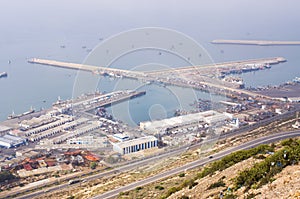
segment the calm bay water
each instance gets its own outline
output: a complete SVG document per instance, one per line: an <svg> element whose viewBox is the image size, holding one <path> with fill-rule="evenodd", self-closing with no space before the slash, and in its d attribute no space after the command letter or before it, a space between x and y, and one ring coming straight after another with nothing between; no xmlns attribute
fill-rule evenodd
<svg viewBox="0 0 300 199"><path fill-rule="evenodd" d="M22 1L13 0L0 3L0 22L1 26L0 39L0 71L8 72L8 78L0 78L0 120L4 120L10 112L21 113L27 111L32 105L36 110L49 107L59 96L64 100L72 97L74 82L76 78L77 71L26 63L28 58L34 57L82 63L88 55L88 51L112 35L134 28L154 26L177 30L193 38L206 49L215 62L279 56L285 57L288 61L279 65L275 65L269 70L255 72L242 75L247 86L279 85L300 75L300 61L299 56L300 46L256 46L214 45L209 42L214 39L254 39L287 40L299 40L300 30L299 24L300 20L299 5L298 1L275 1L267 0L262 3L249 1L230 0L220 7L220 1L191 1L187 3L183 1L175 4L170 1L140 1L136 0L124 1L60 1L56 0L41 2L36 0ZM149 94L133 100L126 111L115 110L120 118L124 118L128 111L134 122L163 117L170 116L181 106L186 107L196 99L190 98L184 99L174 95L174 91L157 85L144 85L141 89L147 90ZM127 56L112 65L128 67L137 63L134 59L139 59L139 64L160 61L171 66L184 66L186 62L173 58L168 62L170 54L158 57L157 52L148 52L147 56L138 53L132 57ZM99 85L99 91L112 91L117 80L107 78L101 78ZM197 96L205 99L214 98L207 94L198 92ZM178 92L184 93L186 91L182 90Z"/></svg>

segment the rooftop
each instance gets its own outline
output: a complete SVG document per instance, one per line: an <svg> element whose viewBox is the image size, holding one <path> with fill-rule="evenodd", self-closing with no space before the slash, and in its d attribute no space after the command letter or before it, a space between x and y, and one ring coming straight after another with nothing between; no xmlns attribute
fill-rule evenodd
<svg viewBox="0 0 300 199"><path fill-rule="evenodd" d="M124 147L136 145L152 141L157 141L157 138L153 136L144 136L146 137L141 137L139 138L126 141L113 144L119 146L120 148L124 148Z"/></svg>

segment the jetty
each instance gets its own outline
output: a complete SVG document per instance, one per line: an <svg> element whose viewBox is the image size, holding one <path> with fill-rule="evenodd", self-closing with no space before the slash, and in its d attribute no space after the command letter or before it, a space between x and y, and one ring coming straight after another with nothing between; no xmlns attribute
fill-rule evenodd
<svg viewBox="0 0 300 199"><path fill-rule="evenodd" d="M184 87L188 87L209 92L220 93L227 91L229 95L240 95L242 94L254 97L259 96L270 100L270 97L243 89L240 89L240 85L223 81L219 79L219 75L230 73L230 71L245 71L268 68L272 65L287 61L282 57L273 57L271 58L265 58L244 60L225 62L194 66L188 66L161 70L149 71L134 71L121 69L102 67L104 66L96 66L81 64L34 58L27 61L30 63L40 64L79 70L89 71L95 74L112 76L117 77L123 77L141 80L144 82L157 82L166 85L172 85Z"/></svg>
<svg viewBox="0 0 300 199"><path fill-rule="evenodd" d="M300 45L300 41L280 41L262 40L227 40L222 39L218 40L214 40L210 43L217 44L226 44L243 45L257 45L264 46L281 45Z"/></svg>

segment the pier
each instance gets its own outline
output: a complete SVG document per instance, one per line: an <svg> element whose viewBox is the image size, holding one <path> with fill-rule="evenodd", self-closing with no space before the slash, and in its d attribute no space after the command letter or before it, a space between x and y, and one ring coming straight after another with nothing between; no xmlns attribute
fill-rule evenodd
<svg viewBox="0 0 300 199"><path fill-rule="evenodd" d="M241 69L246 65L253 64L251 65L260 64L270 64L268 65L278 64L282 62L284 62L287 60L283 57L272 57L270 58L251 59L247 60L233 61L204 65L196 66L189 66L176 68L161 70L145 72L148 75L156 75L164 73L169 71L170 72L185 72L194 70L203 72L206 70L211 70L209 69L215 70L216 68L221 69L223 69L222 68L227 70L233 67L238 67ZM212 74L212 71L208 71L211 72Z"/></svg>
<svg viewBox="0 0 300 199"><path fill-rule="evenodd" d="M137 79L146 82L158 82L167 85L172 85L184 87L188 87L200 90L217 93L224 93L224 90L228 92L229 96L234 95L239 95L244 94L253 97L261 97L267 99L273 99L268 96L242 89L239 88L239 85L222 81L219 77L222 73L230 71L243 71L258 68L268 68L272 65L287 61L282 57L273 57L271 58L264 58L234 61L198 66L188 66L163 70L149 71L131 71L127 70L88 65L65 62L34 58L29 60L28 63L33 63L65 68L88 71L101 75L108 75L116 77L123 77Z"/></svg>
<svg viewBox="0 0 300 199"><path fill-rule="evenodd" d="M273 57L271 58L267 58L255 59L235 61L226 62L197 66L189 66L169 69L152 71L145 71L143 72L126 70L113 68L109 68L101 66L96 66L66 62L52 60L33 58L28 60L29 64L30 63L53 66L58 67L71 69L88 71L94 73L102 75L107 74L113 76L122 76L131 78L144 79L149 75L155 75L162 74L167 72L184 71L188 71L197 69L198 70L203 70L211 68L226 68L238 65L242 66L248 64L277 64L281 62L285 62L287 60L282 57Z"/></svg>
<svg viewBox="0 0 300 199"><path fill-rule="evenodd" d="M261 40L224 40L220 39L222 40L214 40L210 43L217 44L227 44L244 45L258 45L263 46L280 45L300 45L300 41L279 41Z"/></svg>
<svg viewBox="0 0 300 199"><path fill-rule="evenodd" d="M46 65L63 68L78 70L81 70L91 72L97 74L113 76L120 76L129 77L143 75L143 72L125 70L121 69L111 68L100 66L95 66L91 65L81 64L66 62L52 60L33 58L32 58L27 61L30 63L37 64Z"/></svg>
<svg viewBox="0 0 300 199"><path fill-rule="evenodd" d="M107 107L135 98L146 94L146 92L144 91L118 91L116 92L110 93L110 95L104 95L99 98L100 97L93 98L87 101L87 100L84 101L79 104L75 107L77 111L81 111L88 112L92 111L96 108L103 107Z"/></svg>

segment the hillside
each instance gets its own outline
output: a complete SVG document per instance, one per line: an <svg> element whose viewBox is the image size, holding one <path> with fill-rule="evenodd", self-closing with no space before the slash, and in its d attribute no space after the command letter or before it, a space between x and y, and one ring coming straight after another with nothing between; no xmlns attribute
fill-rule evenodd
<svg viewBox="0 0 300 199"><path fill-rule="evenodd" d="M261 145L255 148L247 150L235 152L201 169L195 169L144 187L139 187L132 191L120 194L119 198L159 198L182 199L191 198L195 199L206 198L293 198L300 198L300 173L299 169L300 139L290 139L268 145Z"/></svg>

